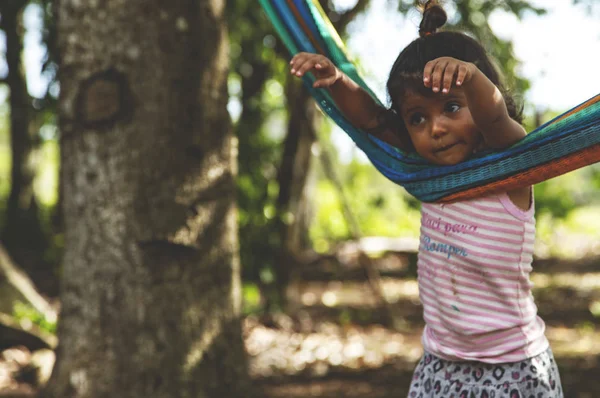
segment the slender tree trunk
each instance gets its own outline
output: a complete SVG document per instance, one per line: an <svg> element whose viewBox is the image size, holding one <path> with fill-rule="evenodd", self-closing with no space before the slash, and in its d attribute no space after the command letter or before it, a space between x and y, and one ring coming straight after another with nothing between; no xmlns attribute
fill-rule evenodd
<svg viewBox="0 0 600 398"><path fill-rule="evenodd" d="M282 214L283 227L282 232L284 246L293 251L300 249L303 242L296 230L296 224L301 222L300 217L305 206L306 198L303 194L312 158L311 148L316 140L315 128L317 111L310 95L298 81L290 81L287 93L288 98L293 98L294 102L290 105L290 117L288 125L288 133L284 142L284 150L278 177L280 186L278 200L279 209Z"/></svg>
<svg viewBox="0 0 600 398"><path fill-rule="evenodd" d="M58 358L49 386L42 396L59 398L74 397L164 398L251 397L240 326L240 283L234 195L234 150L227 110L227 42L223 17L224 0L195 1L115 0L80 2L58 0L57 13L61 93L59 109L60 118L65 237L66 243L62 284Z"/></svg>
<svg viewBox="0 0 600 398"><path fill-rule="evenodd" d="M242 112L235 129L235 135L238 139L240 149L238 155L240 169L239 178L250 178L255 185L256 174L255 170L261 167L260 164L265 161L257 154L261 148L256 151L256 143L261 132L261 127L265 118L265 113L262 108L260 98L263 92L265 83L267 80L268 68L262 60L258 60L250 50L246 50L249 43L241 41L242 55L245 62L249 62L253 72L250 76L242 76L242 95L241 99L242 107ZM266 288L260 277L260 268L247 257L246 262L242 264L244 280L256 282L264 293ZM251 204L259 205L262 211L268 192L264 192L265 200L259 201L244 201L244 192L240 189L237 196L238 200L238 208L251 212L257 211ZM255 253L257 249L255 240L244 234L244 225L240 225L240 235L246 237L241 243L242 262L244 262L244 253ZM256 230L262 228L250 221L246 227ZM260 233L262 243L265 244L264 234ZM249 39L257 40L256 36ZM263 251L258 249L259 253Z"/></svg>
<svg viewBox="0 0 600 398"><path fill-rule="evenodd" d="M4 0L0 6L0 27L6 34L6 59L8 70L6 80L10 93L10 128L12 163L11 174L11 187L6 210L6 219L2 234L2 240L14 259L44 291L52 294L56 294L56 286L51 286L46 282L52 282L52 268L44 269L43 255L48 243L41 226L33 185L36 172L33 157L36 145L35 132L31 121L32 117L31 99L28 93L23 66L21 61L23 29L21 21L22 12L27 2L22 0Z"/></svg>
<svg viewBox="0 0 600 398"><path fill-rule="evenodd" d="M282 304L286 305L286 296L285 292L290 281L291 268L303 242L298 230L304 224L301 219L304 213L307 199L304 193L312 156L311 148L316 139L315 128L315 122L316 110L311 96L297 80L289 80L286 94L288 99L293 100L288 106L290 114L282 159L278 174L279 192L277 203L279 217L276 218L281 241L279 258L275 265L278 294Z"/></svg>

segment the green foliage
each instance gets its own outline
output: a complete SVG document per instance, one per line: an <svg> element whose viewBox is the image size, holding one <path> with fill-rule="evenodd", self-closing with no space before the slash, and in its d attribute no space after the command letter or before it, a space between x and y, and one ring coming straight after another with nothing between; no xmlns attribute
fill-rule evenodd
<svg viewBox="0 0 600 398"><path fill-rule="evenodd" d="M251 283L243 283L243 313L247 315L248 314L256 313L260 311L262 304L261 291L257 284Z"/></svg>
<svg viewBox="0 0 600 398"><path fill-rule="evenodd" d="M577 258L591 254L590 250L597 250L600 239L600 204L597 203L584 206L580 205L569 209L564 216L555 215L549 210L538 212L536 216L537 220L537 230L536 243L538 255L549 256L571 258Z"/></svg>
<svg viewBox="0 0 600 398"><path fill-rule="evenodd" d="M600 318L600 301L594 301L590 306L590 311L595 318Z"/></svg>
<svg viewBox="0 0 600 398"><path fill-rule="evenodd" d="M2 104L0 107L0 210L4 210L5 203L10 191L10 182L11 158L10 141L8 124L9 120L9 110L7 104ZM0 225L2 225L1 221Z"/></svg>
<svg viewBox="0 0 600 398"><path fill-rule="evenodd" d="M38 173L34 184L34 188L36 192L36 196L43 207L52 208L57 204L58 198L58 178L60 158L59 144L57 140L46 140L41 144L39 151L39 162Z"/></svg>
<svg viewBox="0 0 600 398"><path fill-rule="evenodd" d="M277 181L278 165L281 159L282 147L281 143L286 129L285 97L283 91L287 74L287 61L277 51L277 44L270 23L255 1L235 0L227 3L227 13L231 46L230 104L236 104L241 111L234 121L234 128L238 141L238 163L237 196L242 274L245 281L263 286L273 283L272 272L277 253L280 247L276 209L276 202L279 190Z"/></svg>
<svg viewBox="0 0 600 398"><path fill-rule="evenodd" d="M584 174L579 170L568 175L564 175L551 180L545 181L535 186L535 190L537 210L538 214L547 212L558 218L563 218L578 204L577 198L582 196L586 190Z"/></svg>
<svg viewBox="0 0 600 398"><path fill-rule="evenodd" d="M349 204L352 212L358 223L359 228L363 236L417 237L420 216L418 210L409 206L405 193L398 187L388 181L370 166L362 164L360 171L343 182L345 191L350 193ZM340 196L331 182L322 179L316 186L315 216L310 229L310 236L316 251L321 252L326 252L331 249L334 244L351 238L351 231L344 215Z"/></svg>
<svg viewBox="0 0 600 398"><path fill-rule="evenodd" d="M328 128L322 128L326 133L320 134L320 142L334 163L335 172L343 187L344 195L362 236L417 237L420 219L419 206L405 190L388 180L370 164L354 158L347 164L342 163L338 158L336 150L330 142ZM320 162L315 162L317 177L314 205L314 218L311 223L310 236L316 251L323 252L330 250L335 243L352 238L351 230L343 210L342 197L333 182L326 178Z"/></svg>
<svg viewBox="0 0 600 398"><path fill-rule="evenodd" d="M13 308L13 317L20 322L30 322L38 326L42 330L48 333L52 334L56 334L56 328L57 324L56 321L50 321L45 318L43 314L42 314L30 305L20 302L16 302Z"/></svg>
<svg viewBox="0 0 600 398"><path fill-rule="evenodd" d="M540 183L535 186L536 212L539 216L542 214L548 214L551 218L558 219L563 219L567 217L569 213L584 205L591 204L598 204L597 193L600 188L600 165L592 165ZM558 116L560 112L550 111L540 115L540 121L548 121ZM525 119L525 126L527 131L531 131L536 127L531 116Z"/></svg>

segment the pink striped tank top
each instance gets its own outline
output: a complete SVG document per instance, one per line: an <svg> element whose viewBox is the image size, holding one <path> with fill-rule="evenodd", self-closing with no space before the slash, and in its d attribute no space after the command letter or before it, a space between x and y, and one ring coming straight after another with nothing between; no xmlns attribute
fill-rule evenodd
<svg viewBox="0 0 600 398"><path fill-rule="evenodd" d="M537 355L545 351L549 345L544 333L546 324L537 315L537 309L531 292L532 284L529 277L532 267L533 250L535 235L535 222L533 204L528 211L523 211L513 204L507 194L503 194L449 204L422 203L421 233L418 260L419 295L424 308L425 327L422 339L424 349L432 354L448 360L475 360L490 363L517 362Z"/></svg>

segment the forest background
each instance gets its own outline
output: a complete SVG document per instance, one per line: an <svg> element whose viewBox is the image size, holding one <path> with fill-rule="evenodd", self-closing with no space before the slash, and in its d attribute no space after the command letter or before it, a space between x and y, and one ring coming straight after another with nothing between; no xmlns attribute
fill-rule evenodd
<svg viewBox="0 0 600 398"><path fill-rule="evenodd" d="M363 157L346 136L317 110L299 82L288 74L288 56L255 0L230 0L225 9L229 44L228 107L237 144L236 202L244 314L249 325L302 331L303 316L344 327L375 324L418 337L418 323L412 324L409 316L390 316L390 307L409 299L414 301L414 261L419 223L419 203L399 187L384 179ZM58 308L63 256L66 245L60 179L60 132L58 113L60 59L56 47L56 4L51 0L3 0L0 4L1 47L4 57L0 61L0 219L2 246L10 256L10 263L24 272L43 299ZM600 91L600 81L587 74L600 60L600 7L592 0L559 0L552 2L510 0L502 1L459 0L446 2L452 27L464 30L479 38L495 56L511 86L523 98L528 132ZM580 299L577 319L566 318L556 327L566 341L575 334L582 345L564 347L564 352L594 354L589 345L598 340L600 312L600 278L596 256L600 255L600 168L596 164L535 186L537 217L536 261L551 268L537 279L541 287L567 286ZM411 1L341 0L320 2L348 44L349 53L381 99L387 70L400 49L415 37L420 16ZM24 300L5 299L0 309L7 325L31 324L47 344L55 336L57 319L45 313L31 298ZM344 366L329 363L324 373L315 360L287 369L291 364L257 366L263 376L308 374L322 376ZM550 40L563 62L554 61L554 53L531 55ZM418 353L418 347L402 350L410 363ZM566 298L548 291L549 306ZM360 307L361 296L371 305ZM579 263L580 271L567 268ZM247 334L247 345L256 336ZM527 64L529 57L539 70Z"/></svg>

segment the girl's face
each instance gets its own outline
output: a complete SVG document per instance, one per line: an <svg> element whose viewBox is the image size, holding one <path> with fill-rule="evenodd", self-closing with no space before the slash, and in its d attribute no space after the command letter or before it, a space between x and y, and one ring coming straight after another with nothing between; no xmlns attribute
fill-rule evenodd
<svg viewBox="0 0 600 398"><path fill-rule="evenodd" d="M467 159L482 147L483 139L473 120L462 88L453 87L448 94L434 93L423 95L413 91L407 91L401 102L401 115L417 153L430 162L439 165L454 165Z"/></svg>

